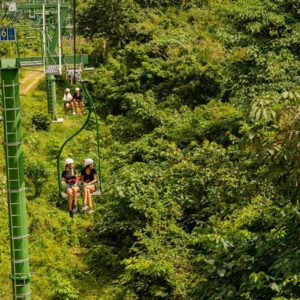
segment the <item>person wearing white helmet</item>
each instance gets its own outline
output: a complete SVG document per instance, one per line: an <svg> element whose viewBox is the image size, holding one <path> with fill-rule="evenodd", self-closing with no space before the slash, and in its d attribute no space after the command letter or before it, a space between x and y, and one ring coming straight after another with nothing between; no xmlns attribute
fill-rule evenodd
<svg viewBox="0 0 300 300"><path fill-rule="evenodd" d="M65 92L63 99L65 108L66 118L67 120L68 118L68 112L70 105L73 111L73 115L75 115L75 110L73 100L73 98L70 92L70 90L71 89L67 88L66 87Z"/></svg>
<svg viewBox="0 0 300 300"><path fill-rule="evenodd" d="M77 87L76 87L74 96L73 97L73 98L75 102L76 114L77 114L81 115L82 113L82 109L84 105L83 100L84 99L82 94L80 93L80 89ZM80 107L80 111L78 113L78 106Z"/></svg>
<svg viewBox="0 0 300 300"><path fill-rule="evenodd" d="M66 186L65 191L69 197L69 206L68 204L69 213L70 217L73 217L73 213L78 211L77 210L77 194L79 190L78 183L78 179L76 175L76 171L74 168L74 160L71 158L69 158L65 160L65 169L62 173L62 184Z"/></svg>
<svg viewBox="0 0 300 300"><path fill-rule="evenodd" d="M88 213L93 213L94 211L93 210L91 193L95 192L97 188L97 173L95 169L93 167L93 161L91 158L87 158L84 162L85 166L82 170L81 175L81 181L83 184L84 199L84 203L82 209L83 210L87 210L87 202L89 206L89 209Z"/></svg>

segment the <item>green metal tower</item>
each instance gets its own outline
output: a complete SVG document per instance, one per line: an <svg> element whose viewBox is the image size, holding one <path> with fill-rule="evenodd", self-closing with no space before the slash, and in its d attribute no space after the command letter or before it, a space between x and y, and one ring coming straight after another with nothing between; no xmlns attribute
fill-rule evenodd
<svg viewBox="0 0 300 300"><path fill-rule="evenodd" d="M52 117L56 119L55 74L62 74L62 65L87 63L87 55L62 55L62 35L65 34L66 26L65 22L67 14L71 7L70 1L49 0L45 1L33 0L20 0L19 3L12 2L4 3L2 18L7 18L16 24L12 31L5 28L0 28L0 44L7 33L16 38L16 58L0 58L0 65L2 100L3 111L4 139L6 162L7 190L9 222L11 253L11 274L13 299L30 300L30 279L29 262L28 239L26 217L25 184L24 177L22 137L19 86L20 85L18 75L20 67L24 69L42 67L47 79L48 110ZM40 52L35 57L29 57L21 51L26 49L18 37L20 31L38 32L42 38Z"/></svg>
<svg viewBox="0 0 300 300"><path fill-rule="evenodd" d="M48 109L48 113L50 117L52 120L56 120L57 118L56 99L56 89L55 76L53 75L46 75L46 79L47 95Z"/></svg>
<svg viewBox="0 0 300 300"><path fill-rule="evenodd" d="M10 66L8 60L8 65L2 62L1 78L2 80L2 94L3 112L6 164L7 190L9 217L10 240L11 248L11 265L12 273L10 276L13 282L13 299L30 299L30 281L31 275L29 270L28 236L27 232L25 194L25 189L23 163L23 152L21 126L20 103L19 90L18 69Z"/></svg>

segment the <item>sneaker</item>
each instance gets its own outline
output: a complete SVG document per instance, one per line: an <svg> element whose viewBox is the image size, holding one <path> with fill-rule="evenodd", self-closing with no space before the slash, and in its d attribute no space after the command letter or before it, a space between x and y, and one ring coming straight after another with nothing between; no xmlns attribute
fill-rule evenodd
<svg viewBox="0 0 300 300"><path fill-rule="evenodd" d="M84 211L88 209L88 207L89 206L85 205L82 207L82 211Z"/></svg>
<svg viewBox="0 0 300 300"><path fill-rule="evenodd" d="M77 211L77 206L75 204L72 210L73 213L76 213Z"/></svg>
<svg viewBox="0 0 300 300"><path fill-rule="evenodd" d="M73 212L71 211L69 211L69 215L72 219L73 217Z"/></svg>
<svg viewBox="0 0 300 300"><path fill-rule="evenodd" d="M66 114L65 119L68 119L68 115L67 116Z"/></svg>
<svg viewBox="0 0 300 300"><path fill-rule="evenodd" d="M73 115L75 115L75 112L73 112Z"/></svg>
<svg viewBox="0 0 300 300"><path fill-rule="evenodd" d="M94 211L91 207L88 212L88 214L93 214L94 212Z"/></svg>

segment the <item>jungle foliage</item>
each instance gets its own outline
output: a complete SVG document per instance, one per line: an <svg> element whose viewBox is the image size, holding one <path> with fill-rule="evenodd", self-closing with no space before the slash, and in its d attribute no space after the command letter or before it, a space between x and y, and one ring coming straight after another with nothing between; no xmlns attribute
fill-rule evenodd
<svg viewBox="0 0 300 300"><path fill-rule="evenodd" d="M31 237L32 268L37 275L32 281L34 290L44 299L200 299L207 300L226 299L275 300L296 299L300 298L300 213L299 157L300 43L299 0L102 0L78 1L78 31L86 41L81 51L89 54L90 64L96 68L90 78L89 88L101 117L101 137L103 192L100 199L95 199L97 209L93 218L77 214L72 223L64 213L65 201L58 195L56 179L56 154L63 141L80 127L78 120L70 118L63 125L50 123L39 113L47 107L41 100L45 95L45 84L24 100L24 117L23 122L26 183L28 190L29 229ZM95 129L93 125L73 141L63 156L73 155L78 171L85 157L96 155ZM4 276L9 270L8 264L0 269L0 276ZM4 242L8 232L1 230L0 241ZM2 265L9 255L7 249L3 253ZM1 208L6 206L3 196L0 200ZM5 222L1 220L0 229L4 228ZM49 257L40 250L51 252Z"/></svg>
<svg viewBox="0 0 300 300"><path fill-rule="evenodd" d="M118 284L114 292L115 299L296 299L300 294L299 269L298 206L299 198L299 90L299 46L300 36L298 1L267 0L243 1L100 1L90 0L82 2L80 14L86 19L78 25L81 32L89 41L84 50L90 53L93 64L98 66L93 76L91 88L99 113L110 129L111 137L103 139L103 159L106 163L103 200L98 219L90 236L92 245L89 250L94 275L107 278L107 285Z"/></svg>

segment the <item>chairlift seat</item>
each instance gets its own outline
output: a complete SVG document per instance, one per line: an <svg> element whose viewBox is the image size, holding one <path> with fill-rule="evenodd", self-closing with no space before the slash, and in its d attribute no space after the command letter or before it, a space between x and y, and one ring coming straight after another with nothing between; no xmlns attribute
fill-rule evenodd
<svg viewBox="0 0 300 300"><path fill-rule="evenodd" d="M68 198L69 197L67 193L63 192L61 192L61 196L64 198ZM81 196L81 192L78 192L77 195L79 198Z"/></svg>
<svg viewBox="0 0 300 300"><path fill-rule="evenodd" d="M88 100L89 108L89 109L93 109L95 115L97 130L97 140L98 158L100 161L100 151L99 138L98 125L97 116L93 100L89 94L85 85L88 82L85 80L79 80L81 79L77 80L82 83L83 89ZM61 154L64 148L67 143L84 129L86 125L90 118L90 114L89 114L87 119L83 126L78 130L72 136L66 140L60 149L58 154L57 161L57 168L58 174L60 174L60 164ZM98 189L91 193L91 196L99 196L102 194L101 191L101 170L99 160L98 162L98 173L100 177L100 181L98 177L98 179L99 189ZM66 76L71 75L71 72L73 72L78 68L71 68L69 69L67 64L65 64L65 66ZM78 180L77 184L81 187L81 195L82 197L83 185L80 186L80 183ZM60 182L61 178L59 175L58 180L59 185L60 187ZM85 69L81 68L81 63L78 69L83 70ZM63 195L61 196L68 196L64 193L60 193Z"/></svg>
<svg viewBox="0 0 300 300"><path fill-rule="evenodd" d="M40 61L21 61L20 64L21 67L27 67L36 66L38 67L43 65L44 64Z"/></svg>
<svg viewBox="0 0 300 300"><path fill-rule="evenodd" d="M45 74L48 75L59 75L61 74L61 70L59 65L47 65L46 67Z"/></svg>
<svg viewBox="0 0 300 300"><path fill-rule="evenodd" d="M95 190L95 192L91 193L91 196L100 196L101 194L101 193L100 189L96 189L98 190ZM81 180L79 180L78 183L79 186L83 188L83 186L81 182Z"/></svg>
<svg viewBox="0 0 300 300"><path fill-rule="evenodd" d="M100 196L101 194L101 193L100 189L96 190L95 192L91 193L91 196Z"/></svg>
<svg viewBox="0 0 300 300"><path fill-rule="evenodd" d="M79 197L83 196L83 192L82 194L83 188L83 184L82 186L81 180L78 180L78 182L77 186L80 187L80 191L77 194L78 198ZM100 196L101 194L100 188L99 190L98 188L95 192L91 193L91 196ZM61 192L61 196L64 198L68 198L68 194L64 192Z"/></svg>

